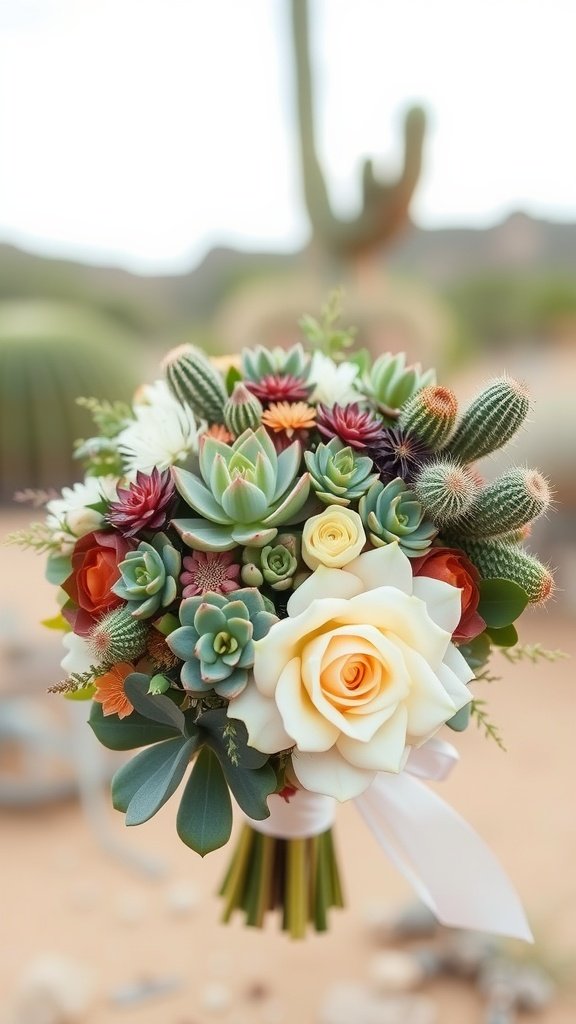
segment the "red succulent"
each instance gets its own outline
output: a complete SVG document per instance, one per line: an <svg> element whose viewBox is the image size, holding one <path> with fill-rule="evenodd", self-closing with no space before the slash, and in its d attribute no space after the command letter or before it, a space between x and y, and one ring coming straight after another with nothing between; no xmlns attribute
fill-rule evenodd
<svg viewBox="0 0 576 1024"><path fill-rule="evenodd" d="M356 449L362 449L376 444L382 435L383 430L381 422L368 411L362 411L357 403L344 406L334 405L331 409L324 405L318 405L317 428L325 436L329 438L337 437L346 445Z"/></svg>
<svg viewBox="0 0 576 1024"><path fill-rule="evenodd" d="M282 401L290 402L307 401L312 387L291 374L284 375L276 374L263 377L259 382L246 381L246 386L259 400L267 403Z"/></svg>
<svg viewBox="0 0 576 1024"><path fill-rule="evenodd" d="M169 470L161 471L155 467L149 475L138 470L135 481L127 487L118 487L117 492L118 500L110 504L107 514L107 521L126 537L132 537L143 530L161 530L166 524L170 507L174 499L175 489Z"/></svg>

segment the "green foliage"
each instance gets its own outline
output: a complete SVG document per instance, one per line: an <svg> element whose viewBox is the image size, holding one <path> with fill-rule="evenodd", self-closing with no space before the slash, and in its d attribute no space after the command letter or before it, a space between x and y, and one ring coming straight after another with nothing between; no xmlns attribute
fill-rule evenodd
<svg viewBox="0 0 576 1024"><path fill-rule="evenodd" d="M115 438L119 432L123 429L132 417L132 411L130 406L123 402L118 401L112 402L106 399L100 399L92 397L77 397L76 404L85 409L90 413L95 426L97 427L99 436L106 438Z"/></svg>
<svg viewBox="0 0 576 1024"><path fill-rule="evenodd" d="M312 487L318 499L327 505L336 504L343 506L348 506L363 495L378 478L378 474L374 472L374 465L371 458L362 455L351 447L347 447L337 438L332 438L328 443L320 442L314 451L304 451L305 464L310 474Z"/></svg>
<svg viewBox="0 0 576 1024"><path fill-rule="evenodd" d="M496 725L490 721L486 708L486 701L482 700L474 699L470 706L470 717L475 720L478 728L483 730L486 738L491 738L498 746L502 751L506 752L506 748Z"/></svg>
<svg viewBox="0 0 576 1024"><path fill-rule="evenodd" d="M389 425L395 422L398 411L416 394L425 387L436 383L435 370L431 369L424 372L419 364L406 365L406 353L384 353L376 359L371 369L365 375L363 379L364 390L371 401L384 416L384 422Z"/></svg>
<svg viewBox="0 0 576 1024"><path fill-rule="evenodd" d="M167 740L141 752L118 771L112 780L112 795L114 808L126 813L126 824L130 826L141 824L153 817L173 794L181 783L191 758L198 748L199 736L192 738L176 738Z"/></svg>
<svg viewBox="0 0 576 1024"><path fill-rule="evenodd" d="M446 725L454 731L458 732L462 732L466 730L469 724L471 716L471 704L469 703L459 710L451 719L446 722Z"/></svg>
<svg viewBox="0 0 576 1024"><path fill-rule="evenodd" d="M401 479L398 478L385 485L377 480L359 501L359 513L372 543L376 548L397 541L403 553L412 558L418 557L428 550L437 533L437 529L431 521L426 518L424 510L416 495Z"/></svg>
<svg viewBox="0 0 576 1024"><path fill-rule="evenodd" d="M474 639L459 645L458 649L465 659L470 668L475 672L486 664L490 656L491 650L491 644L489 635L485 632Z"/></svg>
<svg viewBox="0 0 576 1024"><path fill-rule="evenodd" d="M445 539L462 548L485 579L493 578L512 581L525 591L531 603L541 603L548 599L553 590L553 578L548 568L537 559L516 545L496 539L474 540L460 536L455 532L447 535Z"/></svg>
<svg viewBox="0 0 576 1024"><path fill-rule="evenodd" d="M150 745L163 740L174 738L180 734L180 730L172 725L153 721L136 711L122 721L115 715L104 716L101 705L94 702L90 711L89 723L98 740L107 748L118 751L127 751Z"/></svg>
<svg viewBox="0 0 576 1024"><path fill-rule="evenodd" d="M478 607L478 612L490 628L501 629L508 627L515 621L524 610L528 602L528 596L522 588L511 580L504 578L482 579L479 584L480 599Z"/></svg>
<svg viewBox="0 0 576 1024"><path fill-rule="evenodd" d="M177 829L179 837L185 844L203 857L207 854L225 845L230 837L232 825L232 809L229 791L220 761L209 747L204 746L199 754L183 794L177 817Z"/></svg>
<svg viewBox="0 0 576 1024"><path fill-rule="evenodd" d="M505 649L513 647L518 643L518 634L516 629L512 623L508 625L500 627L488 627L487 633L493 643L497 646Z"/></svg>
<svg viewBox="0 0 576 1024"><path fill-rule="evenodd" d="M132 673L124 680L124 689L125 693L136 712L156 724L172 728L182 734L186 733L186 721L184 715L174 702L164 695L149 695L149 676L142 673Z"/></svg>
<svg viewBox="0 0 576 1024"><path fill-rule="evenodd" d="M353 346L357 331L356 327L342 328L339 324L342 313L343 292L338 289L331 292L326 303L322 308L319 320L306 313L299 321L298 324L311 347L319 350L336 361L346 358L346 350Z"/></svg>
<svg viewBox="0 0 576 1024"><path fill-rule="evenodd" d="M513 663L518 663L522 661L528 661L533 664L537 664L543 662L553 663L567 658L571 656L559 649L553 650L547 649L540 643L533 644L519 644L509 649L501 651L509 661Z"/></svg>

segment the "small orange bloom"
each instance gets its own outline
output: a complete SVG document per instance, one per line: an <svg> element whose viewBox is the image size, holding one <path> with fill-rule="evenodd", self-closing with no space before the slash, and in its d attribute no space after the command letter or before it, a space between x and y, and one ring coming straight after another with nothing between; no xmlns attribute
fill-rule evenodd
<svg viewBox="0 0 576 1024"><path fill-rule="evenodd" d="M101 704L104 716L115 714L121 719L130 715L134 709L124 691L124 682L127 676L135 671L133 664L121 662L115 665L107 672L95 681L96 691L93 699Z"/></svg>
<svg viewBox="0 0 576 1024"><path fill-rule="evenodd" d="M205 431L205 435L224 443L229 443L233 441L234 437L223 424L213 424Z"/></svg>
<svg viewBox="0 0 576 1024"><path fill-rule="evenodd" d="M262 421L266 427L276 432L285 432L288 437L292 437L295 432L315 427L316 410L304 402L291 403L287 402L278 403L272 403L262 416Z"/></svg>

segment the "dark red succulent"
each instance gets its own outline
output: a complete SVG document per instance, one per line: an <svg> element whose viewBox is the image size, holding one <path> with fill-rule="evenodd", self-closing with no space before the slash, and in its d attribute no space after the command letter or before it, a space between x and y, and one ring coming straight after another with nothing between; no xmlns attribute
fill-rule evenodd
<svg viewBox="0 0 576 1024"><path fill-rule="evenodd" d="M245 381L247 388L261 401L268 403L281 401L294 402L307 400L312 388L299 378L289 374L275 374L264 377L257 382L251 381Z"/></svg>
<svg viewBox="0 0 576 1024"><path fill-rule="evenodd" d="M161 530L166 524L175 494L175 488L169 470L161 471L155 467L150 474L138 471L134 482L125 487L118 487L117 492L118 500L110 504L106 517L109 524L115 528L126 537L132 537L144 530Z"/></svg>
<svg viewBox="0 0 576 1024"><path fill-rule="evenodd" d="M369 453L381 478L384 483L400 476L407 484L412 482L421 465L431 458L432 454L418 438L398 428L383 429L381 436L374 445L369 446Z"/></svg>
<svg viewBox="0 0 576 1024"><path fill-rule="evenodd" d="M377 443L383 431L382 423L368 411L362 411L357 402L344 406L335 405L331 408L324 405L318 405L317 422L317 428L324 436L330 438L337 437L346 445L356 449L363 449Z"/></svg>

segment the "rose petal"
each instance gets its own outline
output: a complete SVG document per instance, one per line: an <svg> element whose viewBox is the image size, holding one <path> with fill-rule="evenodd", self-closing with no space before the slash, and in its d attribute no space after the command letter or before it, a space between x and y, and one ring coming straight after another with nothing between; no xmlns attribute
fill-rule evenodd
<svg viewBox="0 0 576 1024"><path fill-rule="evenodd" d="M411 679L410 691L405 703L408 711L408 733L410 737L427 739L455 714L456 707L436 673L419 653L398 640L402 648L405 662Z"/></svg>
<svg viewBox="0 0 576 1024"><path fill-rule="evenodd" d="M275 753L293 746L294 740L285 731L281 716L274 701L263 696L256 687L249 683L242 693L229 702L227 716L245 722L248 732L248 743L263 753Z"/></svg>
<svg viewBox="0 0 576 1024"><path fill-rule="evenodd" d="M342 802L352 799L366 790L372 782L376 773L353 767L334 746L331 750L321 753L294 753L292 761L293 771L301 785L308 790L333 797Z"/></svg>
<svg viewBox="0 0 576 1024"><path fill-rule="evenodd" d="M301 664L299 658L294 658L284 669L278 682L275 697L285 728L293 737L300 751L325 751L334 745L339 734L339 729L320 714L310 699L301 679Z"/></svg>
<svg viewBox="0 0 576 1024"><path fill-rule="evenodd" d="M451 635L436 624L429 615L426 605L420 599L406 595L395 588L385 586L352 598L348 604L345 619L345 623L370 623L388 633L399 637L409 646L421 652L433 668L441 664Z"/></svg>
<svg viewBox="0 0 576 1024"><path fill-rule="evenodd" d="M435 623L452 635L461 618L461 590L443 581L420 575L413 580L413 595L424 601L430 616Z"/></svg>
<svg viewBox="0 0 576 1024"><path fill-rule="evenodd" d="M319 566L297 589L291 596L288 602L287 608L289 616L295 617L306 611L313 600L324 598L335 598L348 599L363 592L364 588L359 578L347 570L331 569L324 566Z"/></svg>
<svg viewBox="0 0 576 1024"><path fill-rule="evenodd" d="M360 579L364 585L362 590L369 591L385 586L395 587L407 595L412 595L413 579L410 561L401 550L397 541L382 547L366 552L347 565L346 571L352 573Z"/></svg>
<svg viewBox="0 0 576 1024"><path fill-rule="evenodd" d="M338 749L345 758L356 767L370 770L391 772L398 773L403 767L406 743L408 714L405 706L399 706L395 712L376 732L369 743L363 743L346 736L341 736L337 744Z"/></svg>

